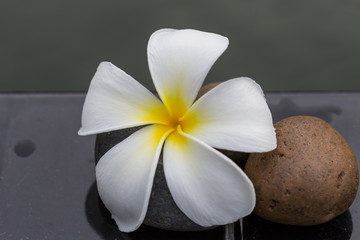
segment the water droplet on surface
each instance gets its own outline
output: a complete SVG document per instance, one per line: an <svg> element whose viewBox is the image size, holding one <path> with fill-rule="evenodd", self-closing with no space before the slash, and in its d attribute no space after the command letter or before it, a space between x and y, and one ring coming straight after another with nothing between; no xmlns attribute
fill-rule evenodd
<svg viewBox="0 0 360 240"><path fill-rule="evenodd" d="M36 149L35 143L33 141L29 140L22 140L17 143L14 148L14 152L20 157L27 157L31 155Z"/></svg>

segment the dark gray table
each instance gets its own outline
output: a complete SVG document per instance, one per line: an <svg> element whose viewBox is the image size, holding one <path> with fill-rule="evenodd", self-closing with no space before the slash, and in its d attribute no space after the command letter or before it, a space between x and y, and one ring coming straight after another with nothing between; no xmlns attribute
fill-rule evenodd
<svg viewBox="0 0 360 240"><path fill-rule="evenodd" d="M85 93L73 94L0 94L0 239L14 240L41 239L159 239L223 239L225 229L221 227L209 231L193 233L180 233L163 231L144 226L134 233L126 234L118 232L109 215L99 200L95 186L94 165L94 147L95 137L81 137L76 134L80 126L81 111ZM296 115L309 115L319 117L327 121L344 136L352 147L359 160L360 154L360 92L335 93L268 93L267 98L274 117L274 122L286 117ZM360 194L347 212L328 223L312 227L293 227L269 222L252 215L243 220L243 238L247 240L284 239L353 239L360 239ZM240 239L240 232L237 231L236 239Z"/></svg>

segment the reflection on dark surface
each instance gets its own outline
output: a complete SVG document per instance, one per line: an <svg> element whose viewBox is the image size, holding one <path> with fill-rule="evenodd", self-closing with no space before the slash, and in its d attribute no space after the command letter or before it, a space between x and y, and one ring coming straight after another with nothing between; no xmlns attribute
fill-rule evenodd
<svg viewBox="0 0 360 240"><path fill-rule="evenodd" d="M87 195L85 206L86 216L88 221L92 228L94 228L99 235L101 235L102 239L115 239L117 238L121 240L128 239L127 236L119 231L115 223L111 218L110 212L106 209L98 195L96 184L94 183L90 188Z"/></svg>
<svg viewBox="0 0 360 240"><path fill-rule="evenodd" d="M287 98L283 98L278 104L269 104L269 107L272 113L274 120L273 118L274 123L278 121L291 116L304 115L318 117L328 122L331 122L334 114L341 115L342 111L339 107L332 105L316 105L309 107L303 107L299 106L293 101Z"/></svg>
<svg viewBox="0 0 360 240"><path fill-rule="evenodd" d="M301 227L303 226L288 226L290 225L279 224L265 220L253 214L245 218L243 223L244 231L244 240L314 240L349 240L351 236L353 228L352 219L350 212L346 210L346 212L327 223L319 225L313 226Z"/></svg>
<svg viewBox="0 0 360 240"><path fill-rule="evenodd" d="M92 228L100 235L102 239L135 240L139 239L156 240L168 239L177 240L192 240L205 239L209 240L222 239L223 232L223 228L221 227L205 231L197 232L181 232L167 231L154 228L143 225L137 230L131 233L123 233L119 231L115 223L111 218L110 212L106 209L98 195L96 184L94 183L90 188L87 195L85 206L85 208L87 219Z"/></svg>

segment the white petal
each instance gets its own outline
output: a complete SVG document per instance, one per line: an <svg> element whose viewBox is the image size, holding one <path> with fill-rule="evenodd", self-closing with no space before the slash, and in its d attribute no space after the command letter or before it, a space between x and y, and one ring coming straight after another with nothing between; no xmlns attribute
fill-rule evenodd
<svg viewBox="0 0 360 240"><path fill-rule="evenodd" d="M178 207L194 222L202 226L222 225L233 222L251 213L255 205L255 192L252 183L242 170L236 165L229 158L200 141L187 135L183 135L172 133L165 142L164 151L164 171L169 189Z"/></svg>
<svg viewBox="0 0 360 240"><path fill-rule="evenodd" d="M99 66L91 82L84 104L82 116L82 126L78 134L82 135L93 134L153 123L160 123L162 119L166 119L165 115L168 115L165 106L154 95L130 76L109 62L102 62Z"/></svg>
<svg viewBox="0 0 360 240"><path fill-rule="evenodd" d="M162 146L165 139L169 132L165 127L158 125L150 125L139 130L120 143L112 148L101 158L96 167L96 177L99 194L103 202L111 213L118 226L121 231L128 232L136 230L142 223L146 214L155 172Z"/></svg>
<svg viewBox="0 0 360 240"><path fill-rule="evenodd" d="M154 33L150 38L148 45L148 61L150 70L156 89L169 111L175 109L179 115L182 115L193 102L207 74L211 67L220 55L224 52L228 45L228 38L219 35L195 30L183 30L163 29ZM181 104L181 110L178 109Z"/></svg>
<svg viewBox="0 0 360 240"><path fill-rule="evenodd" d="M254 81L249 78L237 78L225 82L214 88L202 97L190 108L183 121L183 131L205 142L213 147L223 149L246 152L265 152L270 151L276 148L276 136L271 114L260 86Z"/></svg>

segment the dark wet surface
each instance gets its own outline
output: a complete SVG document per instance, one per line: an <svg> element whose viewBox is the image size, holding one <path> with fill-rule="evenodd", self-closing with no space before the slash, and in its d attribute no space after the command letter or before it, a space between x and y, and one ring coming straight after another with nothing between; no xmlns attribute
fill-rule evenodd
<svg viewBox="0 0 360 240"><path fill-rule="evenodd" d="M108 240L149 239L223 239L224 227L200 232L175 232L160 230L145 226L130 234L119 232L109 214L99 199L95 183L94 169L95 163L94 154L95 136L81 137L76 134L79 128L84 94L0 94L0 151L0 239L15 240L24 239L104 239ZM360 93L271 93L266 95L275 121L294 115L310 115L320 117L327 121L342 134L352 147L356 156L360 159ZM355 240L360 239L360 194L348 211L329 222L321 225L309 227L296 227L272 223L253 215L244 219L244 240L294 239L319 240L346 239Z"/></svg>
<svg viewBox="0 0 360 240"><path fill-rule="evenodd" d="M30 140L22 140L15 145L14 150L14 151L18 156L23 157L27 157L31 155L36 149L36 146L34 142Z"/></svg>
<svg viewBox="0 0 360 240"><path fill-rule="evenodd" d="M85 206L87 217L88 222L91 226L102 238L99 239L122 239L126 240L135 239L147 239L151 240L160 239L188 240L203 239L207 239L211 240L222 239L223 230L222 226L217 228L205 231L193 232L183 232L167 231L158 229L143 225L136 231L129 234L119 232L115 222L111 218L111 214L105 207L101 201L99 197L95 182L89 190L86 200Z"/></svg>
<svg viewBox="0 0 360 240"><path fill-rule="evenodd" d="M352 218L350 212L346 210L346 212L327 223L319 225L313 226L302 227L296 226L291 226L280 224L275 223L262 219L256 215L252 215L244 219L244 239L248 240L252 239L257 240L326 240L347 240L351 239L353 228Z"/></svg>
<svg viewBox="0 0 360 240"><path fill-rule="evenodd" d="M336 105L331 105L327 104L323 105L320 105L316 103L312 106L305 106L307 107L297 105L294 101L288 98L282 98L278 104L270 104L269 106L271 110L273 117L273 121L276 122L287 117L300 115L315 116L320 118L330 123L335 115L339 116L342 112L341 108Z"/></svg>

